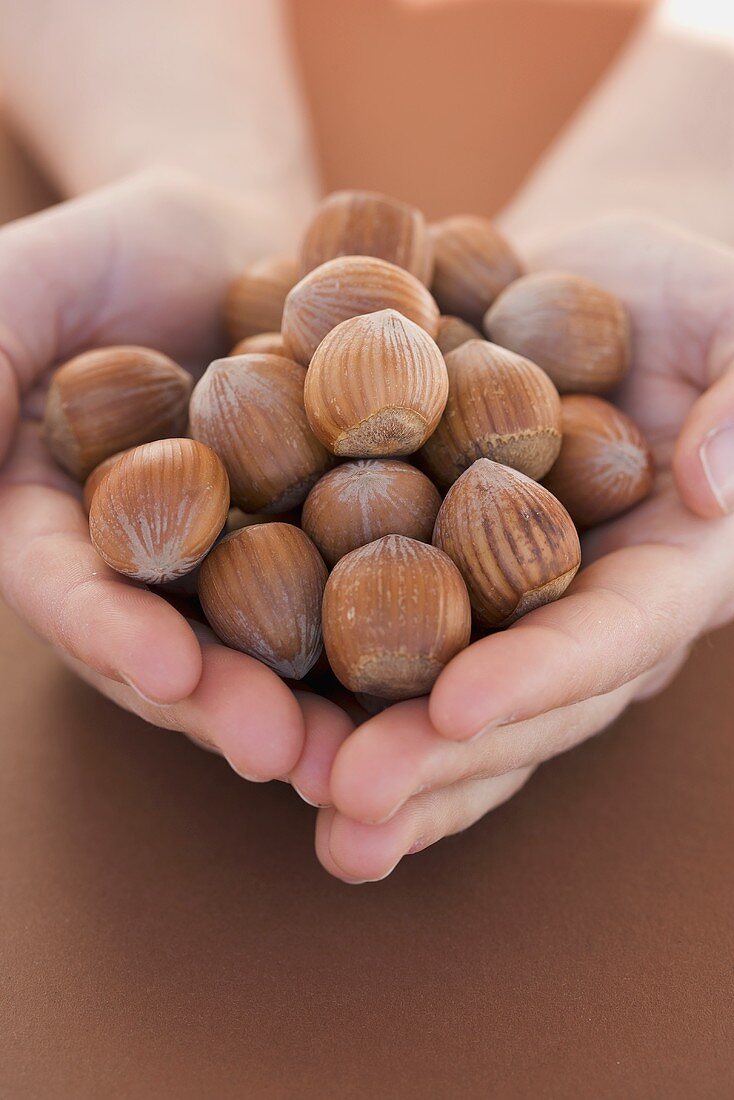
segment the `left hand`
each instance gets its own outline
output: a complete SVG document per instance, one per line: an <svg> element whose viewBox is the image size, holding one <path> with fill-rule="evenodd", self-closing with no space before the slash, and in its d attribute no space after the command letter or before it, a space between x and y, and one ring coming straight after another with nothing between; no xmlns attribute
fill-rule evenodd
<svg viewBox="0 0 734 1100"><path fill-rule="evenodd" d="M734 251L643 218L608 218L539 251L537 266L568 269L589 276L620 295L629 308L633 326L633 366L616 399L646 433L655 454L657 473L653 496L631 512L589 533L583 540L584 567L562 600L535 610L506 631L484 638L455 658L440 676L430 698L400 703L364 723L335 753L329 782L334 807L320 811L316 837L317 854L327 870L346 881L376 880L389 874L402 857L466 827L515 793L538 764L603 729L631 702L659 690L679 668L696 637L734 617L734 299Z"/></svg>

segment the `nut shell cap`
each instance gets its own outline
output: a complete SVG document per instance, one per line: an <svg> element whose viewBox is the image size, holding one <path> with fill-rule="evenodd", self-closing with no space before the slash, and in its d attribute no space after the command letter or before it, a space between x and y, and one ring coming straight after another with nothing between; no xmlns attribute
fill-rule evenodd
<svg viewBox="0 0 734 1100"><path fill-rule="evenodd" d="M443 356L435 343L422 328L390 308L344 321L329 333L319 346L308 369L304 394L306 410L313 432L333 454L349 457L385 457L410 454L417 450L434 431L444 410L448 396L448 376Z"/></svg>

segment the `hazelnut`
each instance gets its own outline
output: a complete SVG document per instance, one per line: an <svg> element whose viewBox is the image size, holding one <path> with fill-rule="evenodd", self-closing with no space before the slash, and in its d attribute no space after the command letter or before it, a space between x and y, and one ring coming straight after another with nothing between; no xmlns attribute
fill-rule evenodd
<svg viewBox="0 0 734 1100"><path fill-rule="evenodd" d="M199 574L199 597L210 625L225 644L257 658L284 677L300 680L314 666L322 650L321 607L327 570L315 546L301 530L287 523L273 522L245 527L225 537L205 560Z"/></svg>
<svg viewBox="0 0 734 1100"><path fill-rule="evenodd" d="M423 282L429 283L432 271L432 246L423 215L418 209L388 196L373 192L352 190L332 193L321 202L306 230L300 250L300 268L302 276L327 261L340 256L366 255L384 259L410 272Z"/></svg>
<svg viewBox="0 0 734 1100"><path fill-rule="evenodd" d="M463 580L450 559L434 547L400 535L388 535L347 554L337 563L326 585L323 604L323 630L327 657L338 680L351 691L395 701L427 694L444 666L469 642L471 627L470 605Z"/></svg>
<svg viewBox="0 0 734 1100"><path fill-rule="evenodd" d="M566 510L550 492L528 477L510 468L484 458L476 461L451 487L439 511L434 534L434 544L446 552L458 567L467 585L475 617L480 626L491 629L507 626L526 613L561 596L577 572L580 562L580 547L577 532Z"/></svg>
<svg viewBox="0 0 734 1100"><path fill-rule="evenodd" d="M415 323L393 310L384 310L344 321L325 337L313 357L307 373L304 395L307 415L313 431L335 455L359 457L405 455L417 450L433 432L443 412L448 394L448 375L443 357L432 338Z"/></svg>
<svg viewBox="0 0 734 1100"><path fill-rule="evenodd" d="M141 445L121 456L100 482L92 500L89 520L91 540L103 559L118 572L148 583L159 584L183 576L196 567L216 540L226 522L229 505L229 487L225 469L216 454L201 443L188 439L167 439Z"/></svg>
<svg viewBox="0 0 734 1100"><path fill-rule="evenodd" d="M229 354L233 356L252 353L272 354L289 357L282 336L280 332L264 332L242 339L234 346Z"/></svg>
<svg viewBox="0 0 734 1100"><path fill-rule="evenodd" d="M456 215L432 224L430 232L434 247L435 264L432 285L432 291L443 313L456 315L479 326L488 308L503 289L522 274L522 266L510 245L489 219L480 216Z"/></svg>
<svg viewBox="0 0 734 1100"><path fill-rule="evenodd" d="M83 491L83 502L85 510L88 516L91 507L91 503L95 492L101 482L112 467L126 451L114 454L104 460L94 468L85 481Z"/></svg>
<svg viewBox="0 0 734 1100"><path fill-rule="evenodd" d="M500 294L485 316L484 329L491 340L532 360L548 373L560 392L581 392L602 393L611 389L620 381L627 369L629 360L629 323L624 304L613 294L578 275L556 272L542 272L528 275L516 281Z"/></svg>
<svg viewBox="0 0 734 1100"><path fill-rule="evenodd" d="M286 300L282 325L283 337L290 355L307 366L319 344L336 325L350 318L392 308L416 323L434 337L437 331L439 318L438 307L424 285L410 273L386 261L368 256L348 256L326 262L311 272L291 290Z"/></svg>
<svg viewBox="0 0 734 1100"><path fill-rule="evenodd" d="M628 416L603 399L585 395L567 395L561 399L563 439L559 456L543 483L564 505L578 527L589 527L613 518L644 499L652 488L654 473L652 456L644 436Z"/></svg>
<svg viewBox="0 0 734 1100"><path fill-rule="evenodd" d="M444 356L458 347L470 340L477 339L483 339L483 334L472 325L458 317L447 315L443 315L439 318L438 331L435 337L437 344Z"/></svg>
<svg viewBox="0 0 734 1100"><path fill-rule="evenodd" d="M421 465L440 488L447 489L476 459L484 457L512 467L537 480L547 473L558 455L561 444L561 415L560 398L552 382L542 370L529 360L483 340L473 340L465 343L445 357L449 380L449 396L444 414L437 428L420 452Z"/></svg>
<svg viewBox="0 0 734 1100"><path fill-rule="evenodd" d="M53 374L46 401L44 427L46 443L57 462L79 480L83 480L106 458L130 447L165 437L181 435L186 429L187 407L193 383L190 375L161 352L135 346L115 346L88 351L67 362Z"/></svg>
<svg viewBox="0 0 734 1100"><path fill-rule="evenodd" d="M321 553L328 565L332 566L348 552L388 534L400 534L419 541L430 542L437 513L441 503L441 496L429 479L417 469L400 460L363 459L343 464L325 474L310 491L303 508L302 525Z"/></svg>
<svg viewBox="0 0 734 1100"><path fill-rule="evenodd" d="M248 354L214 361L194 388L190 406L190 431L193 437L207 443L221 458L229 475L233 502L247 513L282 513L301 503L313 485L333 461L309 428L303 404L305 369L290 359L268 354Z"/></svg>
<svg viewBox="0 0 734 1100"><path fill-rule="evenodd" d="M298 278L298 268L294 258L283 256L275 256L261 259L250 265L230 284L224 304L224 319L226 329L232 343L253 335L279 330L285 297Z"/></svg>

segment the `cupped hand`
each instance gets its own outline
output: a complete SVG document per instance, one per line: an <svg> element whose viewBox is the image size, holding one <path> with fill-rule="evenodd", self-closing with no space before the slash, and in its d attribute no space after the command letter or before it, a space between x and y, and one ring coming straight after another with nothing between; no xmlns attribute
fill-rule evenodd
<svg viewBox="0 0 734 1100"><path fill-rule="evenodd" d="M79 488L47 455L40 432L45 382L53 366L87 347L120 343L148 345L164 351L188 367L200 369L222 350L219 317L227 281L247 262L271 248L277 229L269 211L249 208L246 202L169 172L150 172L0 229L0 459L0 593L24 620L101 692L158 726L180 730L221 752L241 775L260 780L288 776L310 802L325 800L323 756L331 757L352 726L344 713L334 705L307 693L293 694L274 673L253 659L221 646L210 631L184 618L167 600L111 571L91 546Z"/></svg>
<svg viewBox="0 0 734 1100"><path fill-rule="evenodd" d="M347 882L384 878L404 855L468 826L519 789L537 764L601 730L629 703L663 686L679 667L696 637L734 617L734 251L646 219L621 217L602 221L535 250L535 266L583 273L620 295L629 308L633 329L633 368L614 400L638 422L653 447L657 470L653 495L634 510L588 534L583 541L583 568L562 600L532 612L508 630L483 639L456 657L440 676L429 699L400 704L367 721L336 752L331 771L331 809L321 811L317 832L317 854L326 868Z"/></svg>

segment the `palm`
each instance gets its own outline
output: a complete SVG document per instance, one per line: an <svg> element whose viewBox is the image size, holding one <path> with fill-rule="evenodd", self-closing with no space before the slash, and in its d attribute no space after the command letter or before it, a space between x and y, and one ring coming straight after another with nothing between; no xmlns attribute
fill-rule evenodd
<svg viewBox="0 0 734 1100"><path fill-rule="evenodd" d="M245 655L224 649L207 629L185 619L167 601L111 572L91 548L79 488L48 456L39 432L46 379L54 364L89 346L133 342L162 349L196 373L223 350L220 320L222 298L232 274L263 248L252 226L232 202L178 180L142 179L13 226L0 234L0 367L6 350L11 370L0 406L7 416L18 389L22 395L21 418L0 474L0 572L4 597L88 680L113 699L159 725L179 729L219 749L240 772L259 779L292 774L302 756L308 722L319 722L319 736L342 738L350 724L335 707L295 697L273 672ZM323 797L320 775L309 790L312 801ZM7 445L0 414L0 450Z"/></svg>
<svg viewBox="0 0 734 1100"><path fill-rule="evenodd" d="M576 271L617 292L629 306L633 328L633 367L615 399L643 428L653 447L658 468L654 492L642 506L585 536L584 567L563 599L534 611L506 631L485 638L458 655L442 673L429 700L399 705L366 722L340 749L332 766L331 787L336 810L322 812L316 847L325 866L343 878L381 878L404 855L472 823L520 787L535 765L604 727L633 699L658 687L674 672L697 634L734 614L733 517L722 518L722 510L705 476L699 452L703 440L734 411L727 369L734 364L734 323L729 316L734 293L734 258L728 250L646 222L617 219L591 227L535 251L535 266Z"/></svg>
<svg viewBox="0 0 734 1100"><path fill-rule="evenodd" d="M682 236L646 221L611 219L581 231L540 252L543 266L564 266L597 280L624 298L632 316L634 366L614 399L642 427L653 449L657 471L653 495L636 509L585 538L585 558L587 562L617 548L643 543L696 546L707 530L683 503L674 479L674 452L685 422L699 397L724 370L734 337L734 323L730 314L731 291L734 284L730 257L726 251Z"/></svg>

